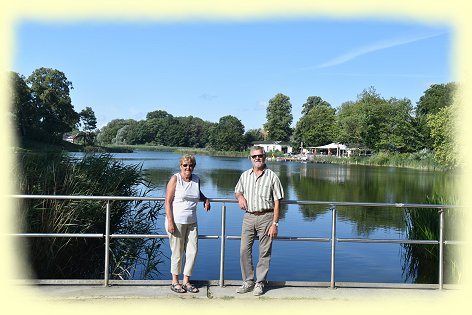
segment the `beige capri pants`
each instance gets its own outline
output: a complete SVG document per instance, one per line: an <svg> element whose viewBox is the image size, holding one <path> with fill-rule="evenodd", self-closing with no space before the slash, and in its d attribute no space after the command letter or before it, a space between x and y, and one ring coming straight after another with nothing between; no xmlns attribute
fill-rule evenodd
<svg viewBox="0 0 472 315"><path fill-rule="evenodd" d="M169 238L169 242L172 254L171 255L171 273L178 276L182 271L182 260L185 253L185 264L183 274L191 277L195 263L198 250L198 228L197 223L183 224L175 223L175 230L174 234L167 232Z"/></svg>

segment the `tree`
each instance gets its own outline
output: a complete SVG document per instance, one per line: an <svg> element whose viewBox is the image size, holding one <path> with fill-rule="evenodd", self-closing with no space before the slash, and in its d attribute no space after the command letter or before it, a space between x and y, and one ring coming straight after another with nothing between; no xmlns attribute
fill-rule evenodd
<svg viewBox="0 0 472 315"><path fill-rule="evenodd" d="M324 101L321 97L317 96L309 96L307 99L306 103L303 104L302 109L302 115L306 115L307 114L316 106L331 106L328 102Z"/></svg>
<svg viewBox="0 0 472 315"><path fill-rule="evenodd" d="M146 118L146 120L155 119L169 118L173 118L173 116L165 111L161 110L157 110L155 111L154 111L147 113Z"/></svg>
<svg viewBox="0 0 472 315"><path fill-rule="evenodd" d="M417 132L413 124L411 100L405 99L400 100L393 98L386 100L379 95L373 87L363 91L358 97L357 101L344 103L341 107L338 113L338 118L339 138L342 142L363 145L375 150L390 150L402 152L411 152L417 149L418 145Z"/></svg>
<svg viewBox="0 0 472 315"><path fill-rule="evenodd" d="M107 125L101 128L100 132L97 137L97 141L101 144L113 144L116 142L116 138L118 130L125 126L130 124L132 120L119 119L115 119L111 121L107 124Z"/></svg>
<svg viewBox="0 0 472 315"><path fill-rule="evenodd" d="M80 125L81 125L85 143L88 145L92 145L94 143L95 135L93 132L96 128L97 122L94 111L93 111L91 107L86 107L86 108L82 110L79 114L80 120Z"/></svg>
<svg viewBox="0 0 472 315"><path fill-rule="evenodd" d="M186 142L184 146L191 147L204 148L208 142L209 135L210 131L210 128L213 124L207 121L202 120L201 118L190 116L184 117L179 117L180 124L184 127L184 134Z"/></svg>
<svg viewBox="0 0 472 315"><path fill-rule="evenodd" d="M249 146L252 142L256 141L260 141L264 140L264 136L261 129L250 129L244 134L245 144Z"/></svg>
<svg viewBox="0 0 472 315"><path fill-rule="evenodd" d="M431 136L431 131L428 125L428 115L435 114L439 112L443 108L451 105L453 101L454 95L457 89L456 83L452 82L445 84L433 84L426 90L417 103L416 110L416 118L415 122L421 138L421 142L423 143L423 147L429 149L433 149L433 140Z"/></svg>
<svg viewBox="0 0 472 315"><path fill-rule="evenodd" d="M412 112L413 110L410 99L404 99L400 100L392 98L384 103L383 104L385 121L379 125L379 140L375 147L381 149L392 150L400 152L412 152L417 151L420 146L417 131L414 127Z"/></svg>
<svg viewBox="0 0 472 315"><path fill-rule="evenodd" d="M294 133L294 139L298 145L302 142L306 146L318 146L333 142L336 136L336 111L326 101L325 104L312 107L309 111L304 114L297 123Z"/></svg>
<svg viewBox="0 0 472 315"><path fill-rule="evenodd" d="M227 151L240 151L245 148L244 131L244 126L239 119L233 116L229 115L220 118L219 122L212 127L210 132L209 143L210 147L216 150Z"/></svg>
<svg viewBox="0 0 472 315"><path fill-rule="evenodd" d="M289 141L292 131L290 126L293 120L292 112L292 106L290 102L290 98L280 93L279 93L269 100L266 115L267 121L264 125L264 127L268 133L269 139L274 140L285 141Z"/></svg>
<svg viewBox="0 0 472 315"><path fill-rule="evenodd" d="M427 124L431 132L431 137L433 141L433 146L436 160L441 164L447 167L454 167L458 165L457 133L456 126L458 111L456 105L444 107L434 114L427 115Z"/></svg>
<svg viewBox="0 0 472 315"><path fill-rule="evenodd" d="M338 131L337 142L343 143L365 145L364 140L362 135L363 121L363 115L361 105L355 102L349 101L342 104L339 109L337 113L337 119Z"/></svg>
<svg viewBox="0 0 472 315"><path fill-rule="evenodd" d="M70 131L76 126L79 121L79 114L74 110L69 93L72 88L72 83L68 81L64 73L58 70L47 68L39 68L32 73L28 78L26 82L29 84L36 107L38 109L40 128L56 139L61 139L63 133Z"/></svg>
<svg viewBox="0 0 472 315"><path fill-rule="evenodd" d="M32 97L30 88L28 86L25 81L25 77L15 72L10 72L10 82L11 106L10 110L13 116L14 122L20 136L23 137L31 136L35 134L34 130L39 128L39 116Z"/></svg>

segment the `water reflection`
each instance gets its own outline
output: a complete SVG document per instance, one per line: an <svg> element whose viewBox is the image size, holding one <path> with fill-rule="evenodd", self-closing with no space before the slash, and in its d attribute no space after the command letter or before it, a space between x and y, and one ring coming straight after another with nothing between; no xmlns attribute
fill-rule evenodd
<svg viewBox="0 0 472 315"><path fill-rule="evenodd" d="M295 200L342 201L353 202L426 203L428 197L436 193L443 194L451 194L455 189L454 174L420 171L416 170L382 167L376 167L288 162L268 162L268 166L278 174L286 194L286 199ZM205 156L197 156L197 166L194 172L201 176L202 188L208 196L215 198L234 198L234 187L241 173L251 167L250 160L243 158L224 158ZM399 209L358 207L338 207L338 220L352 224L352 233L362 236L367 236L377 229L392 229L396 231L404 231L403 211ZM155 195L164 196L167 182L171 175L178 171L179 154L160 152L142 152L132 159L127 155L127 161L140 160L150 180L156 187ZM314 221L331 210L326 207L301 205L297 207L303 219L309 221ZM288 205L283 205L281 211L281 219L285 219L288 209Z"/></svg>
<svg viewBox="0 0 472 315"><path fill-rule="evenodd" d="M278 174L284 188L287 200L306 200L360 202L426 203L429 195L456 195L455 174L394 168L288 162L268 162L268 167ZM357 245L341 243L337 249L336 262L339 267L336 281L404 282L399 244L365 244ZM316 281L329 281L329 261L330 249L327 244L304 242L275 242L273 260L271 264L271 280ZM404 238L403 209L359 207L338 207L337 236L343 238ZM241 173L252 166L248 158L227 158L196 155L197 165L194 172L201 177L202 191L210 198L234 198L234 187ZM331 212L326 206L284 205L281 210L280 230L281 236L331 237ZM115 155L125 163L141 164L149 179L156 187L152 195L161 197L165 195L165 187L171 175L179 171L179 154L167 152L137 152L132 154ZM196 266L195 279L218 279L219 242L202 241L199 250L199 261ZM209 214L198 210L199 231L203 235L220 235L221 216L216 203ZM228 241L226 250L225 279L240 279L238 241ZM239 235L243 213L236 204L230 203L227 207L227 235ZM162 270L168 270L168 262L164 260ZM304 259L293 259L302 255ZM287 264L292 267L287 271ZM164 278L171 277L165 274Z"/></svg>

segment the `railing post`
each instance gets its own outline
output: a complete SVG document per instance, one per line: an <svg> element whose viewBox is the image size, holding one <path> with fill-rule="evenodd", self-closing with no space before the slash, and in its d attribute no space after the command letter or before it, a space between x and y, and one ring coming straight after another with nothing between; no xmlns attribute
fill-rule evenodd
<svg viewBox="0 0 472 315"><path fill-rule="evenodd" d="M443 281L444 283L443 276L444 272L443 267L444 269L443 263L444 265L444 209L440 209L439 212L440 217L439 224L439 289L442 290L443 288Z"/></svg>
<svg viewBox="0 0 472 315"><path fill-rule="evenodd" d="M109 260L110 240L110 201L107 201L106 208L106 212L105 233L105 249L104 278L104 286L108 286L109 282Z"/></svg>
<svg viewBox="0 0 472 315"><path fill-rule="evenodd" d="M226 206L224 202L222 206L221 219L221 231L220 252L220 278L219 283L220 281L220 287L224 287L224 262L225 242L225 236L226 216Z"/></svg>
<svg viewBox="0 0 472 315"><path fill-rule="evenodd" d="M332 222L331 243L331 273L330 288L333 289L335 288L335 257L336 237L336 207L331 207L332 213Z"/></svg>

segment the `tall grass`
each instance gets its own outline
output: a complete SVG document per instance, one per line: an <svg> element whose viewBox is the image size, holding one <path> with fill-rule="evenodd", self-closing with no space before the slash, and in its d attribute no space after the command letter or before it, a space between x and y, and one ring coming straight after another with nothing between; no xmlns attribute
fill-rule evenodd
<svg viewBox="0 0 472 315"><path fill-rule="evenodd" d="M18 161L16 172L19 179L19 192L24 194L55 195L85 195L146 196L152 188L142 175L140 165L128 166L117 160L113 160L109 154L85 155L81 160L75 160L62 153L50 152L43 153L21 152L17 154ZM26 243L26 253L32 270L37 278L102 278L104 269L104 239L82 238L27 238ZM27 199L22 202L19 208L21 212L21 231L35 233L105 233L105 202L86 200L37 200ZM143 270L139 277L148 278L159 272L157 266L161 259L160 240L125 239L113 241L112 254L113 262L110 270L113 277L124 279L137 276L131 270ZM130 202L126 201L113 201L111 205L111 233L132 233L145 234L156 233L156 221L162 207L161 203L141 201Z"/></svg>
<svg viewBox="0 0 472 315"><path fill-rule="evenodd" d="M346 164L350 164L372 166L378 166L397 167L437 171L442 171L448 169L440 164L434 159L434 155L431 151L425 150L413 153L394 153L383 151L378 152L370 156L359 156L343 157L339 158L334 156L315 156L313 161L317 163Z"/></svg>
<svg viewBox="0 0 472 315"><path fill-rule="evenodd" d="M439 245L402 244L402 249L403 273L407 280L409 279L416 283L438 283L439 273ZM408 239L413 240L439 240L439 213L438 209L406 209L405 214L405 221ZM444 253L444 281L450 283L459 283L462 279L460 249L459 245L446 245ZM445 240L458 240L460 236L462 217L460 210L454 209L444 209L444 215L445 219L444 236ZM454 201L448 198L435 195L427 198L427 203L432 204L454 204Z"/></svg>

